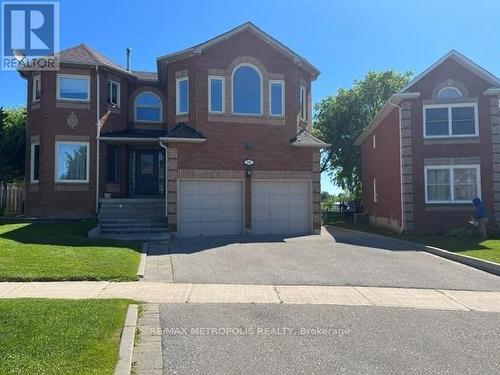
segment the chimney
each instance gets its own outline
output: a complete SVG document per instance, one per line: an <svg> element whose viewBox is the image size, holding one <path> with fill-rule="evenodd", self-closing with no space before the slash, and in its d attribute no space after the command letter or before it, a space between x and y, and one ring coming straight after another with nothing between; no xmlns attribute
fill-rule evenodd
<svg viewBox="0 0 500 375"><path fill-rule="evenodd" d="M131 53L132 49L129 47L127 47L126 50L126 65L127 71L131 72L129 71L131 70L130 67L130 61Z"/></svg>

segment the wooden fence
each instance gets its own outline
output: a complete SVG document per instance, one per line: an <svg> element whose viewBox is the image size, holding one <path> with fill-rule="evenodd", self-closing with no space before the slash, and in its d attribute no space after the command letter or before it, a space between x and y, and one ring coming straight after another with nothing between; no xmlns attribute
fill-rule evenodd
<svg viewBox="0 0 500 375"><path fill-rule="evenodd" d="M0 216L13 216L18 215L23 213L24 209L24 184L14 183L6 183L0 182Z"/></svg>

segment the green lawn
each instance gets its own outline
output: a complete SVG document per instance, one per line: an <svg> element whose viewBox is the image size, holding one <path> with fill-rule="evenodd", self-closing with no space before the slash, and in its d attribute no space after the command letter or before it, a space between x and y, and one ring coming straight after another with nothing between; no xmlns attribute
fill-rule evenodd
<svg viewBox="0 0 500 375"><path fill-rule="evenodd" d="M91 219L84 221L65 221L45 223L0 223L0 281L69 280L135 280L138 265L140 258L140 243L124 242L87 238L87 231L96 225Z"/></svg>
<svg viewBox="0 0 500 375"><path fill-rule="evenodd" d="M483 241L478 238L470 237L461 238L455 237L432 235L399 234L369 225L358 224L337 220L329 223L329 224L349 229L364 231L377 234L384 235L400 239L419 243L444 249L453 252L493 262L500 263L500 240L494 239Z"/></svg>
<svg viewBox="0 0 500 375"><path fill-rule="evenodd" d="M41 375L56 374L86 375L95 374L113 374L118 358L118 349L120 336L129 302L125 300L61 300L9 299L0 301L0 374L8 375L37 374Z"/></svg>

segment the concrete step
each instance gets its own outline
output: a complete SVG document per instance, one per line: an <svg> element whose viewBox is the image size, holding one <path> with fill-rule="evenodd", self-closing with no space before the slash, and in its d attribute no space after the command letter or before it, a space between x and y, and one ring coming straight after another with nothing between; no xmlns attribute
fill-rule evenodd
<svg viewBox="0 0 500 375"><path fill-rule="evenodd" d="M122 227L118 226L112 227L105 227L101 225L101 233L158 233L165 232L169 229L166 226L162 227Z"/></svg>
<svg viewBox="0 0 500 375"><path fill-rule="evenodd" d="M161 233L101 233L99 238L120 240L129 241L170 241L170 236L168 232L163 232Z"/></svg>
<svg viewBox="0 0 500 375"><path fill-rule="evenodd" d="M121 222L117 221L113 222L109 221L110 222L102 222L101 220L100 224L102 229L127 228L131 229L138 228L143 229L154 228L158 228L163 229L167 228L167 221L161 222Z"/></svg>

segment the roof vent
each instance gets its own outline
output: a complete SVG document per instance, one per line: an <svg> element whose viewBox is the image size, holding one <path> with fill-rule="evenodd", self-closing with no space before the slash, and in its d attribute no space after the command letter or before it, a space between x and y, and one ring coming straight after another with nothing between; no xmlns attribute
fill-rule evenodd
<svg viewBox="0 0 500 375"><path fill-rule="evenodd" d="M132 49L129 47L127 47L126 50L126 68L130 73L130 63L131 53Z"/></svg>

